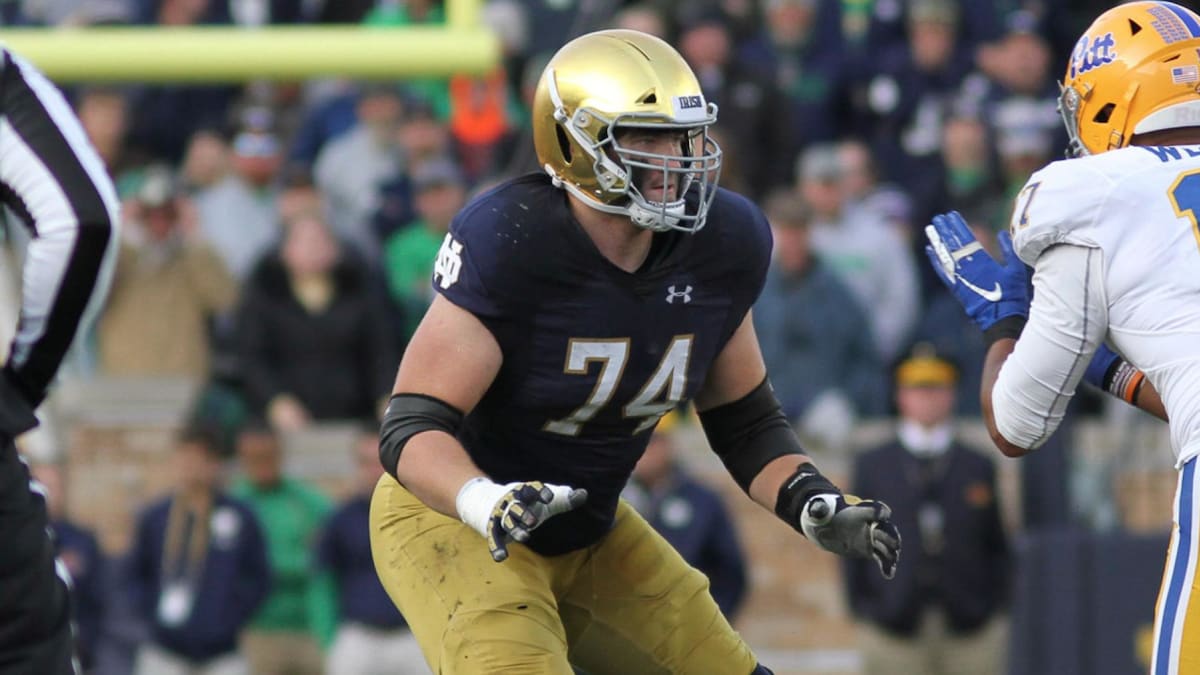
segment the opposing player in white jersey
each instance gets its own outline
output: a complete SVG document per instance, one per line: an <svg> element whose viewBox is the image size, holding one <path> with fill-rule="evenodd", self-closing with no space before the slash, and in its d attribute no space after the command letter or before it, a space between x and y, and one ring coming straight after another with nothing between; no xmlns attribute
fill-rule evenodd
<svg viewBox="0 0 1200 675"><path fill-rule="evenodd" d="M930 262L983 331L988 343L981 394L985 421L996 445L1008 456L1021 456L1040 446L1054 432L1081 379L1169 421L1179 474L1173 535L1157 607L1152 675L1200 674L1200 590L1193 593L1200 519L1196 456L1200 453L1200 15L1170 2L1134 2L1106 11L1086 30L1073 51L1062 86L1060 109L1069 133L1073 158L1053 163L1033 175L1016 200L1009 233L999 235L1004 260L998 262L985 252L957 213L940 215L926 229ZM1025 263L1034 268L1031 291Z"/></svg>

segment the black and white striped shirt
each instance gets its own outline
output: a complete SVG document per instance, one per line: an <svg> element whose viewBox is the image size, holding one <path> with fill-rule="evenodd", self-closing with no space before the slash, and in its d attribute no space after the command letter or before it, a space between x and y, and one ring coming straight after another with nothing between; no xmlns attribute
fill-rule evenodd
<svg viewBox="0 0 1200 675"><path fill-rule="evenodd" d="M0 49L0 201L20 217L33 236L25 257L19 322L4 373L34 405L41 401L69 348L102 304L116 258L119 199L103 164L62 93L36 67L4 49Z"/></svg>

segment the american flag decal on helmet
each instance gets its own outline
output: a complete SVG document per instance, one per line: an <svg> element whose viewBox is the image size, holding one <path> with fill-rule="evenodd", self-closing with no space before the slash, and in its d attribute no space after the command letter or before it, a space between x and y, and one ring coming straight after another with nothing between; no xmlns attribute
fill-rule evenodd
<svg viewBox="0 0 1200 675"><path fill-rule="evenodd" d="M1174 84L1188 84L1200 82L1200 66L1194 65L1186 65L1171 68L1171 77Z"/></svg>

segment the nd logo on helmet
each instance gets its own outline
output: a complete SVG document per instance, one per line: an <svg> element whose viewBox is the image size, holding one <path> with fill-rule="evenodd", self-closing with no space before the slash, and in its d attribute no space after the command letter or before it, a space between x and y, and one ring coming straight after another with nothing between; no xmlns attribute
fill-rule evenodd
<svg viewBox="0 0 1200 675"><path fill-rule="evenodd" d="M1078 75L1114 61L1117 56L1115 49L1115 40L1112 31L1094 38L1084 35L1077 44L1073 52L1069 77L1073 78Z"/></svg>

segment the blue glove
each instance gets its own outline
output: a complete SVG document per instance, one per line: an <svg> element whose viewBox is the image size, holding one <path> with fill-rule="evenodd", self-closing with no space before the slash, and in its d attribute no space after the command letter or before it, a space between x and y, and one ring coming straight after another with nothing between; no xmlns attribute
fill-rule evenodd
<svg viewBox="0 0 1200 675"><path fill-rule="evenodd" d="M1085 372L1083 380L1102 390L1107 390L1107 383L1104 379L1113 365L1122 360L1121 356L1112 350L1102 342L1096 351Z"/></svg>
<svg viewBox="0 0 1200 675"><path fill-rule="evenodd" d="M1027 317L1032 294L1028 270L1013 251L1011 238L1007 232L1001 232L998 239L1003 256L1001 263L994 260L976 239L963 218L956 211L934 217L931 225L926 226L925 233L930 243L926 247L926 253L939 277L965 308L967 314L984 332L1003 318L1012 316Z"/></svg>

